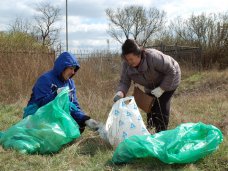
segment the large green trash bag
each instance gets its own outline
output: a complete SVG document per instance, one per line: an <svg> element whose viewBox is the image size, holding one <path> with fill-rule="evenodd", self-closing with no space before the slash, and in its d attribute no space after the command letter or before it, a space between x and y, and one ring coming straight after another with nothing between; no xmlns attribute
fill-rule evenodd
<svg viewBox="0 0 228 171"><path fill-rule="evenodd" d="M125 163L130 162L134 159L141 158L154 157L160 159L162 162L170 164L175 163L189 163L194 162L207 155L211 153L217 149L219 144L223 141L223 135L219 129L212 125L207 125L200 122L198 123L190 123L182 124L173 130L169 130L160 132L153 135L141 136L134 136L130 137L119 144L114 153L112 160L115 164L121 163Z"/></svg>
<svg viewBox="0 0 228 171"><path fill-rule="evenodd" d="M55 99L42 107L38 109L34 115L30 115L11 127L5 131L0 133L0 143L5 149L12 148L17 150L22 153L27 153L31 154L35 153L42 154L54 153L59 151L63 145L68 143L80 136L79 126L70 115L69 107L70 103L68 93L70 88L65 88Z"/></svg>

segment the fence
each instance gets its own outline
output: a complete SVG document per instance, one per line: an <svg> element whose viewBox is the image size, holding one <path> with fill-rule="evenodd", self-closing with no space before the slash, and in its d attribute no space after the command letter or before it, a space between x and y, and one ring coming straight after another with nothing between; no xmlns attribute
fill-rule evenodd
<svg viewBox="0 0 228 171"><path fill-rule="evenodd" d="M179 62L184 63L191 64L194 66L200 66L202 62L202 52L201 48L197 47L184 46L172 45L166 45L162 43L159 45L145 47L148 48L154 48L166 54L171 56ZM120 56L120 52L117 51L113 52L105 50L98 50L94 51L86 50L79 50L77 51L72 53L75 54L80 61L91 60L89 59L96 58L101 58L105 60L112 60L116 58L114 57L118 57Z"/></svg>
<svg viewBox="0 0 228 171"><path fill-rule="evenodd" d="M76 54L77 59L79 59L81 61L90 60L88 59L97 58L101 58L105 60L110 60L118 56L119 56L119 52L117 51L101 50L79 50L72 52L75 56Z"/></svg>
<svg viewBox="0 0 228 171"><path fill-rule="evenodd" d="M202 59L202 49L198 47L183 46L173 45L164 45L162 42L160 45L150 46L146 47L149 48L154 48L160 51L161 51L166 54L171 56L179 62L186 63L190 63L194 65L201 65Z"/></svg>

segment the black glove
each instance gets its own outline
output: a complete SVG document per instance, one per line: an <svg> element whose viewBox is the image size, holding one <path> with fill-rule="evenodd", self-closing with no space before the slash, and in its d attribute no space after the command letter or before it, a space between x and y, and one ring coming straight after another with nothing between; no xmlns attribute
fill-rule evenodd
<svg viewBox="0 0 228 171"><path fill-rule="evenodd" d="M78 117L77 119L74 114L71 114L72 118L74 118L74 120L78 123L79 127L85 127L86 126L85 121L89 120L91 118L89 116L85 115L84 114L83 119L79 120L78 121Z"/></svg>

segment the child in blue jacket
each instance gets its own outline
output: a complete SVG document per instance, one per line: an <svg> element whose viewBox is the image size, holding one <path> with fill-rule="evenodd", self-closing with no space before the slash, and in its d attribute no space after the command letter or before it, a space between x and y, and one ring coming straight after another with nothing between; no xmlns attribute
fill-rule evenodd
<svg viewBox="0 0 228 171"><path fill-rule="evenodd" d="M90 128L94 130L98 130L98 122L92 119L83 112L80 107L77 99L76 92L76 88L73 79L70 79L73 77L80 67L79 63L74 55L68 52L63 52L55 61L53 69L47 72L40 76L33 87L31 97L26 108L24 110L24 114L23 118L24 118L35 113L37 109L48 103L54 99L57 95L63 88L68 86L71 91L70 91L69 95L70 101L77 107L75 108L70 108L71 115L78 124L80 128L80 132L82 133L83 132L86 125Z"/></svg>

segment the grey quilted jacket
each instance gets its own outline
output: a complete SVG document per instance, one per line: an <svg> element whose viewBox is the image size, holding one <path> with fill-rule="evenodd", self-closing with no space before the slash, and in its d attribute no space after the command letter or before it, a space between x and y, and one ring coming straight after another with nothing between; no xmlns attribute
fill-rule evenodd
<svg viewBox="0 0 228 171"><path fill-rule="evenodd" d="M180 82L181 78L181 73L179 65L173 58L157 50L153 49L147 49L142 53L141 57L141 61L138 67L136 68L132 67L125 61L123 61L122 66L122 71L120 81L118 86L117 91L122 91L126 95L128 91L132 81L141 85L144 86L146 92L148 92L148 93L153 89L159 86L164 90L167 91L175 90L178 86Z"/></svg>

